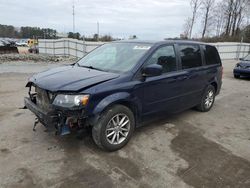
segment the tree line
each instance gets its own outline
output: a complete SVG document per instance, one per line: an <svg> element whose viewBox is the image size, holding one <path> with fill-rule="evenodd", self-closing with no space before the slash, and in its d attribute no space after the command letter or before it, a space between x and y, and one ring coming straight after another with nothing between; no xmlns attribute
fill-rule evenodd
<svg viewBox="0 0 250 188"><path fill-rule="evenodd" d="M81 35L78 31L77 33L69 32L68 34L68 38L79 39L77 40L93 41L98 41L107 42L116 40L118 39L114 39L111 35L105 34L107 35L101 35L95 34L91 36L87 36Z"/></svg>
<svg viewBox="0 0 250 188"><path fill-rule="evenodd" d="M57 31L53 29L47 28L31 27L25 26L27 27L21 27L18 29L13 26L9 25L1 25L0 23L0 37L17 38L42 38L53 39L57 38Z"/></svg>
<svg viewBox="0 0 250 188"><path fill-rule="evenodd" d="M205 41L238 41L243 38L246 42L250 42L250 25L250 0L222 0L218 1L214 0L190 0L191 16L185 20L184 29L182 36L184 38L200 38ZM200 33L198 37L193 35L193 31L196 24L199 25Z"/></svg>
<svg viewBox="0 0 250 188"><path fill-rule="evenodd" d="M60 37L58 36L57 35L57 31L53 29L48 28L30 27L29 26L17 28L11 25L1 25L0 23L0 37L17 38L25 38L44 39L56 39ZM66 37L80 40L93 41L111 41L116 40L110 35L106 35L98 36L98 34L94 34L93 36L86 37L82 35L78 32L74 33L73 32L69 32Z"/></svg>

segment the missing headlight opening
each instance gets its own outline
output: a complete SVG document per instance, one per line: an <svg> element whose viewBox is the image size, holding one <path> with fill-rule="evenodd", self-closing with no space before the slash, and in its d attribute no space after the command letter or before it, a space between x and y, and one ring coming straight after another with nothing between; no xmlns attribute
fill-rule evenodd
<svg viewBox="0 0 250 188"><path fill-rule="evenodd" d="M90 95L79 95L59 94L48 91L40 88L30 83L26 86L29 87L29 98L25 97L25 105L35 113L36 117L33 128L33 131L36 131L36 127L38 123L40 123L45 126L47 132L55 131L55 135L67 135L73 131L77 131L86 127L87 125L85 120L84 109L83 107L87 104ZM54 126L48 126L52 124Z"/></svg>

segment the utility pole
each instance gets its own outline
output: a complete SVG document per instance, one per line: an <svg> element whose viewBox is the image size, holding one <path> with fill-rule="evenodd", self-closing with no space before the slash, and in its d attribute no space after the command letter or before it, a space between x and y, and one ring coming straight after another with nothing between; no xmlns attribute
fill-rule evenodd
<svg viewBox="0 0 250 188"><path fill-rule="evenodd" d="M97 41L99 41L99 22L97 22Z"/></svg>
<svg viewBox="0 0 250 188"><path fill-rule="evenodd" d="M72 9L73 7L73 14L72 12L73 18L73 33L75 33L75 5L74 0L73 0L73 4Z"/></svg>

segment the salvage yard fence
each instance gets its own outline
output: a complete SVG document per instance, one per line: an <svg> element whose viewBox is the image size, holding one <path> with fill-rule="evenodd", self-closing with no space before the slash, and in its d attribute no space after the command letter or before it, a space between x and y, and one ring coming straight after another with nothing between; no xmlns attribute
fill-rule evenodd
<svg viewBox="0 0 250 188"><path fill-rule="evenodd" d="M71 56L79 58L83 57L85 54L91 51L97 47L103 44L102 42L87 42L80 40L74 39L64 38L62 39L56 39L58 40L50 39L39 39L38 42L39 53L42 54L44 54L56 56Z"/></svg>
<svg viewBox="0 0 250 188"><path fill-rule="evenodd" d="M85 54L91 51L97 47L105 43L101 42L88 42L80 40L65 38L61 38L63 39L40 39L39 42L39 52L40 54L44 54L56 56L71 56L79 58L83 57ZM238 59L244 57L250 53L250 44L248 43L232 43L225 42L221 43L209 43L217 48L222 60L229 60Z"/></svg>
<svg viewBox="0 0 250 188"><path fill-rule="evenodd" d="M248 43L231 43L226 42L222 43L210 43L210 44L215 46L217 49L219 53L222 60L237 60L246 56L249 54L250 54L250 44Z"/></svg>

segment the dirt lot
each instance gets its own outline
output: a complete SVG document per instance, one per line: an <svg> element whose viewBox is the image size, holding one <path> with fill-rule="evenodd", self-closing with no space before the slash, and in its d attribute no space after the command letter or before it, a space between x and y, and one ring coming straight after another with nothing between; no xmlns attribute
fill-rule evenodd
<svg viewBox="0 0 250 188"><path fill-rule="evenodd" d="M50 67L58 66L58 64L24 63L0 63L0 187L16 187L20 188L39 187L127 187L198 187L250 187L250 81L245 79L237 80L232 77L232 69L235 62L229 61L223 63L224 69L223 87L221 93L216 99L214 108L209 113L201 113L190 109L180 114L154 121L136 131L130 143L123 149L117 152L109 153L98 150L88 134L81 140L77 139L74 135L61 138L45 132L43 127L39 126L36 132L32 131L34 117L30 111L18 109L23 106L23 98L27 92L24 86L28 77L34 72L42 71Z"/></svg>

